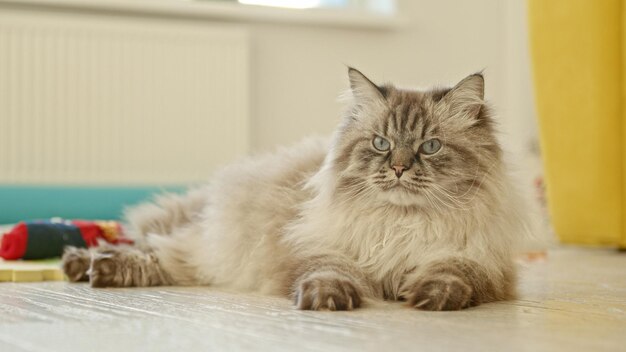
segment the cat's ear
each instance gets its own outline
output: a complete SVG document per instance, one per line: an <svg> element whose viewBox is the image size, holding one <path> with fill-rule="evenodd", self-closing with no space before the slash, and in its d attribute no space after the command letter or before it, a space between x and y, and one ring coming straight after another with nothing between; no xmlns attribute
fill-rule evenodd
<svg viewBox="0 0 626 352"><path fill-rule="evenodd" d="M450 115L462 118L468 118L475 119L479 117L481 108L484 104L484 77L480 72L469 76L463 79L444 96L443 100L448 106Z"/></svg>
<svg viewBox="0 0 626 352"><path fill-rule="evenodd" d="M369 102L377 102L384 101L385 98L383 90L375 84L362 73L356 69L349 67L348 72L350 84L351 91L353 96L356 100L364 103Z"/></svg>

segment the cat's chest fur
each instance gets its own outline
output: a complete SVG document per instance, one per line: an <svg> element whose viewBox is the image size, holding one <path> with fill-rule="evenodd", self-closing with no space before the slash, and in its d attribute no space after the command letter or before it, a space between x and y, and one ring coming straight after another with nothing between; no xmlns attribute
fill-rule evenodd
<svg viewBox="0 0 626 352"><path fill-rule="evenodd" d="M442 223L441 219L428 216L424 214L415 213L399 210L394 212L380 210L376 211L349 212L343 213L337 212L332 215L332 225L324 240L328 246L345 254L354 259L358 266L376 283L381 285L386 296L397 296L400 286L405 275L414 270L426 258L454 251L458 241L452 233L449 224Z"/></svg>

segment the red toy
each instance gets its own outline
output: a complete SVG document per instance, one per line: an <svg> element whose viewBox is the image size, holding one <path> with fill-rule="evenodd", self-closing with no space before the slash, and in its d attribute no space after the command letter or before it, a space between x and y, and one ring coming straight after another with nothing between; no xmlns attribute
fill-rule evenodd
<svg viewBox="0 0 626 352"><path fill-rule="evenodd" d="M102 221L68 220L55 219L47 221L37 221L21 222L3 236L0 248L0 256L6 260L27 259L42 259L62 256L65 246L72 246L85 248L96 246L103 240L108 243L115 244L133 244L132 240L124 237L121 225L114 221Z"/></svg>

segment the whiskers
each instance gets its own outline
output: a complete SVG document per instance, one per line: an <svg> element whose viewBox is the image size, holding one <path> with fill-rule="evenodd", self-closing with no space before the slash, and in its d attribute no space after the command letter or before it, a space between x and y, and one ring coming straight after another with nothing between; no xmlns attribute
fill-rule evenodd
<svg viewBox="0 0 626 352"><path fill-rule="evenodd" d="M344 185L338 189L341 197L340 198L343 203L348 203L352 202L356 199L361 197L366 198L374 195L376 191L367 181L366 179L354 179L349 183Z"/></svg>
<svg viewBox="0 0 626 352"><path fill-rule="evenodd" d="M424 195L435 208L441 212L445 209L442 208L444 207L456 210L468 211L472 208L466 205L469 204L462 201L443 187L433 183L430 188L424 188Z"/></svg>
<svg viewBox="0 0 626 352"><path fill-rule="evenodd" d="M474 200L479 196L486 180L490 180L493 176L490 172L499 162L495 161L486 169L478 167L471 174L455 171L454 175L448 174L449 182L442 182L447 178L436 180L433 176L429 176L422 173L408 173L399 179L390 173L379 172L366 178L346 178L338 190L340 194L339 199L345 203L354 202L357 198L364 199L380 198L381 194L385 194L383 199L393 199L392 203L405 204L417 204L423 201L433 209L440 213L453 210L470 211L474 208Z"/></svg>
<svg viewBox="0 0 626 352"><path fill-rule="evenodd" d="M498 163L498 161L494 161L481 176L479 182L478 180L480 172L478 167L472 176L470 186L461 194L459 190L459 182L453 183L456 189L454 190L449 189L440 184L432 182L429 189L424 189L424 194L431 204L440 211L443 205L448 208L457 210L468 211L472 209L475 198L477 197L485 181L486 180L490 179L490 172ZM455 175L460 177L461 175Z"/></svg>

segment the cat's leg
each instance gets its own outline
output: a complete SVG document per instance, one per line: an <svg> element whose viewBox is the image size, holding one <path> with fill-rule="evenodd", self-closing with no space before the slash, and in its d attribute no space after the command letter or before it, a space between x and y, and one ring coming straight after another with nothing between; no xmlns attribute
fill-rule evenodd
<svg viewBox="0 0 626 352"><path fill-rule="evenodd" d="M351 310L359 307L362 303L364 298L375 296L374 289L364 273L351 259L338 255L319 255L303 260L296 271L293 293L295 304L299 310Z"/></svg>
<svg viewBox="0 0 626 352"><path fill-rule="evenodd" d="M194 249L202 246L201 225L196 223L182 228L175 229L172 234L167 236L155 234L149 234L141 244L132 246L122 245L115 246L109 245L88 249L67 248L63 256L63 268L70 281L89 281L92 287L122 287L172 285L188 285L205 283L197 280L196 266L192 260Z"/></svg>
<svg viewBox="0 0 626 352"><path fill-rule="evenodd" d="M145 251L128 246L118 246L114 247L108 247L98 248L92 251L92 258L89 270L89 282L92 287L140 287L170 285L174 283L172 279L162 267L154 253Z"/></svg>
<svg viewBox="0 0 626 352"><path fill-rule="evenodd" d="M173 278L163 269L154 253L148 252L129 246L105 246L88 250L84 249L68 248L65 252L63 258L63 268L70 281L89 281L92 287L138 287L168 285L174 284Z"/></svg>
<svg viewBox="0 0 626 352"><path fill-rule="evenodd" d="M70 282L89 281L89 277L87 273L91 264L91 255L88 249L84 248L66 247L62 257L62 268Z"/></svg>
<svg viewBox="0 0 626 352"><path fill-rule="evenodd" d="M172 233L174 229L180 228L197 220L206 204L207 198L206 190L201 188L188 191L186 194L165 194L157 196L153 202L146 202L130 208L125 211L125 221L127 225L125 228L130 235L136 239L140 238L148 234L155 234L168 235Z"/></svg>
<svg viewBox="0 0 626 352"><path fill-rule="evenodd" d="M419 309L435 311L448 310L458 310L484 303L514 298L515 275L512 265L494 270L474 260L461 257L453 257L427 263L413 273L407 275L400 295L407 300L411 306Z"/></svg>

